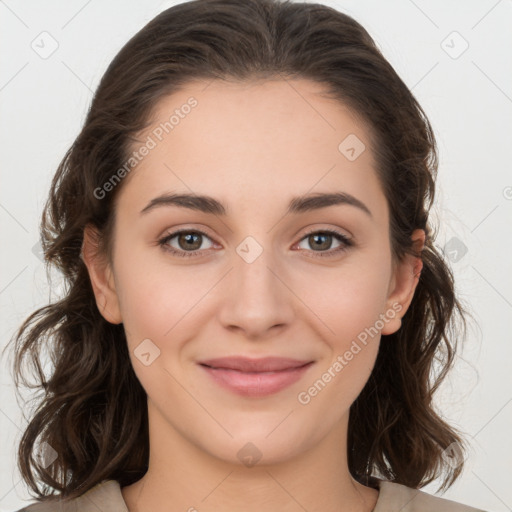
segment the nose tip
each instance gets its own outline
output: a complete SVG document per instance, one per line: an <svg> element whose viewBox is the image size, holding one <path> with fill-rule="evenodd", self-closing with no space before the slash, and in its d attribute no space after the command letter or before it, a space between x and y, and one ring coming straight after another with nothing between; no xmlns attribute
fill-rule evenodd
<svg viewBox="0 0 512 512"><path fill-rule="evenodd" d="M290 323L293 317L293 310L291 303L293 296L283 284L283 279L278 277L278 272L270 267L273 265L271 255L254 237L248 237L237 247L237 252L240 258L235 264L227 277L227 294L219 315L220 320L228 330L242 330L248 338L256 339L266 335L267 331L282 327Z"/></svg>

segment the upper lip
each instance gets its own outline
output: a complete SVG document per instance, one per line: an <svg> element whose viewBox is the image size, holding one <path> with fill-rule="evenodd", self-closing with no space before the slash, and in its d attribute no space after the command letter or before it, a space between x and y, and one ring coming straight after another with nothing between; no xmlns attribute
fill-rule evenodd
<svg viewBox="0 0 512 512"><path fill-rule="evenodd" d="M268 357L255 359L241 356L228 357L218 358L201 361L198 363L213 368L219 368L235 370L246 372L264 372L281 371L290 369L299 368L313 361L307 360L299 360L290 358L274 357Z"/></svg>

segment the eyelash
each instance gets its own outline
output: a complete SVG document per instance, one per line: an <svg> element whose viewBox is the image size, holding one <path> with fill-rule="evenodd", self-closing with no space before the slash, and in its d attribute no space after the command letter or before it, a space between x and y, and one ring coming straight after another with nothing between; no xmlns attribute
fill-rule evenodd
<svg viewBox="0 0 512 512"><path fill-rule="evenodd" d="M302 237L299 243L306 238L314 234L332 235L343 244L334 250L322 251L318 252L312 257L332 257L345 251L355 244L346 235L334 230L327 229L325 230L314 230L307 233ZM160 245L163 250L167 251L176 256L181 257L196 257L200 255L201 250L189 251L179 251L167 245L168 242L173 238L183 233L191 234L199 234L204 236L210 238L207 234L200 230L182 229L169 234L158 240L159 247Z"/></svg>

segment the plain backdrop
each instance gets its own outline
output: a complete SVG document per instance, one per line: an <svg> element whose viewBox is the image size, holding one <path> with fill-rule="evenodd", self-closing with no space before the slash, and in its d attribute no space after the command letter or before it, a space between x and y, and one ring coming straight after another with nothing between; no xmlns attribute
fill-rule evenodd
<svg viewBox="0 0 512 512"><path fill-rule="evenodd" d="M433 215L439 222L437 245L447 254L455 274L458 293L476 319L449 378L438 395L436 404L446 419L465 432L472 447L463 476L443 496L447 498L495 512L512 511L512 380L510 371L512 360L512 231L512 176L510 160L512 141L512 4L510 0L449 1L397 0L382 2L376 0L342 1L325 3L354 17L369 31L386 57L423 106L435 130L440 152L438 192ZM155 15L175 2L74 0L66 2L0 0L0 151L0 224L1 228L0 269L1 344L2 348L29 313L50 299L45 271L37 249L40 216L52 175L82 126L93 92L108 64L123 45ZM15 398L9 360L4 356L1 367L0 426L0 511L14 511L31 500L15 465L15 448L25 425ZM437 482L422 489L434 494Z"/></svg>

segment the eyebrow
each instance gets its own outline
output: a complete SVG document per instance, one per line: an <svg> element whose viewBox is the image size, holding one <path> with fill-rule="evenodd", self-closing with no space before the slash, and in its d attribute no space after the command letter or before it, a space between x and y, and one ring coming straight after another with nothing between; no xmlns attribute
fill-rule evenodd
<svg viewBox="0 0 512 512"><path fill-rule="evenodd" d="M144 214L158 207L169 206L176 206L219 216L227 216L227 208L220 202L216 199L210 196L185 193L175 194L170 193L153 198L139 213ZM316 193L292 198L288 205L287 214L298 214L331 206L338 205L347 205L354 206L372 217L372 213L364 203L355 197L345 192L336 192L334 193Z"/></svg>

